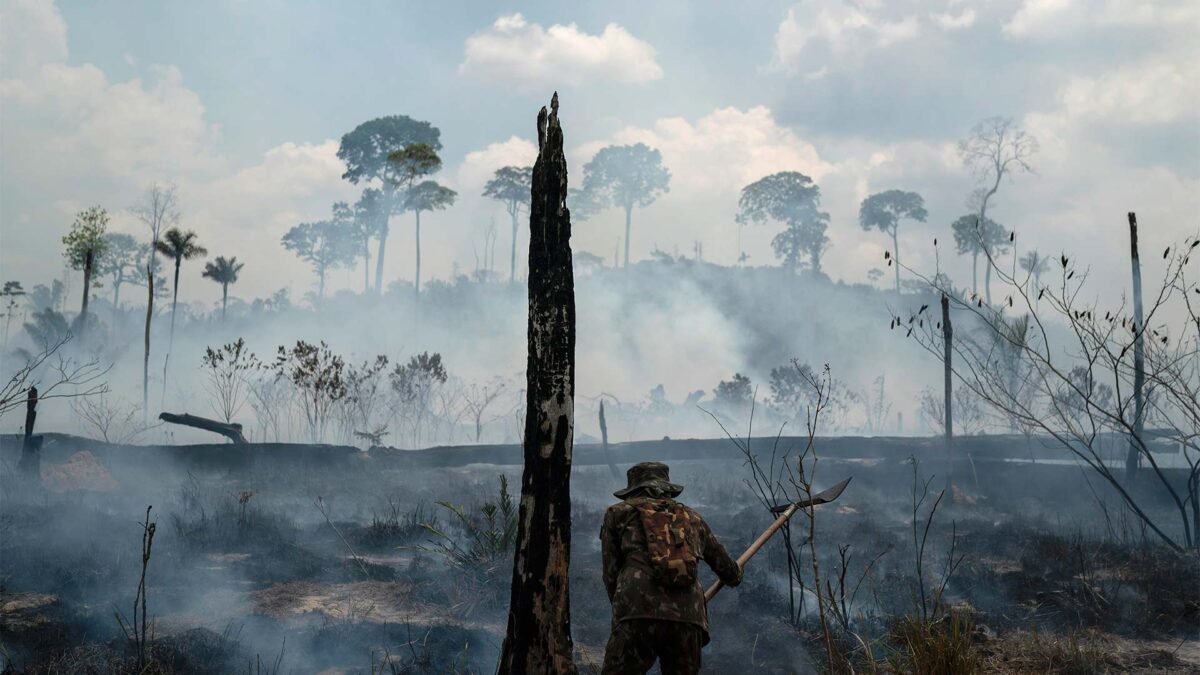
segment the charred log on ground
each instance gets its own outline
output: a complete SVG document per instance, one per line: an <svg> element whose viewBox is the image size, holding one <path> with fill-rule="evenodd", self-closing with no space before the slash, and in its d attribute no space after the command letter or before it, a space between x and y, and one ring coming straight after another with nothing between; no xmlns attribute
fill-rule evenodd
<svg viewBox="0 0 1200 675"><path fill-rule="evenodd" d="M159 415L159 419L165 422L187 426L219 434L228 438L235 444L246 444L247 442L243 434L243 426L239 423L227 423L189 414L176 414L164 412Z"/></svg>

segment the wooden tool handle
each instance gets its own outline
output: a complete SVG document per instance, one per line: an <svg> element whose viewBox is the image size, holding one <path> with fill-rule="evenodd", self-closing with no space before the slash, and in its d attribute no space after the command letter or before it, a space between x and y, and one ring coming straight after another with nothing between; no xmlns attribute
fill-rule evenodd
<svg viewBox="0 0 1200 675"><path fill-rule="evenodd" d="M800 506L793 504L786 509L746 550L737 560L738 567L744 570L746 564L787 521ZM705 601L709 602L724 585L719 579L705 591Z"/></svg>

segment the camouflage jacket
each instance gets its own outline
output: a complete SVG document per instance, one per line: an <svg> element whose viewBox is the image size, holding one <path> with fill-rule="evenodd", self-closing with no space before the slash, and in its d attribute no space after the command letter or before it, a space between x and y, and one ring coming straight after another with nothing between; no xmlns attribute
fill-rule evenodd
<svg viewBox="0 0 1200 675"><path fill-rule="evenodd" d="M698 625L708 634L706 605L699 579L691 587L667 588L656 583L651 572L643 529L635 504L648 497L631 497L607 509L600 536L602 548L604 581L612 606L614 624L629 619L654 619L676 621ZM681 505L690 522L687 532L689 547L696 557L705 561L726 585L735 586L742 580L742 571L713 534L701 516L689 507Z"/></svg>

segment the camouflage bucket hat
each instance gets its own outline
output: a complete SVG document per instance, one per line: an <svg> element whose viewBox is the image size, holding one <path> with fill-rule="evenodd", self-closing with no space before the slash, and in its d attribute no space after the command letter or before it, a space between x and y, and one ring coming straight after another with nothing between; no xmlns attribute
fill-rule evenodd
<svg viewBox="0 0 1200 675"><path fill-rule="evenodd" d="M627 487L612 493L617 497L623 499L638 490L645 488L656 489L669 497L675 497L683 491L683 487L669 481L669 468L665 464L658 462L642 462L629 468L627 472Z"/></svg>

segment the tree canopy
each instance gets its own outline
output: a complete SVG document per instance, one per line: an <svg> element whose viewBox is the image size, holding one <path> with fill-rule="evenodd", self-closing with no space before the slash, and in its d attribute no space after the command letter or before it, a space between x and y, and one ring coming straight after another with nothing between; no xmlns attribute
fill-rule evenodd
<svg viewBox="0 0 1200 675"><path fill-rule="evenodd" d="M198 235L192 230L183 231L176 227L172 227L166 231L155 245L156 250L161 254L176 261L177 265L181 260L189 260L207 255L207 250L198 244Z"/></svg>
<svg viewBox="0 0 1200 675"><path fill-rule="evenodd" d="M609 146L601 149L583 168L584 173L580 198L571 202L574 213L581 221L610 206L621 207L625 213L625 228L624 265L629 266L632 212L635 207L643 208L651 204L661 195L669 191L670 173L662 164L660 151L639 143L635 145Z"/></svg>
<svg viewBox="0 0 1200 675"><path fill-rule="evenodd" d="M978 255L985 252L995 255L1004 251L1009 247L1009 232L1001 225L989 218L985 218L981 227L976 226L980 222L978 214L967 214L957 219L952 225L957 251L960 255Z"/></svg>
<svg viewBox="0 0 1200 675"><path fill-rule="evenodd" d="M860 204L859 224L865 230L877 229L890 235L893 241L896 291L900 290L900 257L898 237L899 222L904 218L924 223L928 215L920 194L893 189L871 195Z"/></svg>
<svg viewBox="0 0 1200 675"><path fill-rule="evenodd" d="M214 260L206 263L202 276L222 285L227 286L237 282L239 275L245 264L238 262L236 256L231 258L227 258L220 256Z"/></svg>
<svg viewBox="0 0 1200 675"><path fill-rule="evenodd" d="M382 192L375 188L365 188L359 199L353 206L353 218L356 237L365 246L369 239L378 236L379 232L386 226L387 213Z"/></svg>
<svg viewBox="0 0 1200 675"><path fill-rule="evenodd" d="M522 207L527 207L530 201L531 191L532 167L505 166L496 170L492 179L488 180L483 191L483 196L500 201L504 204L509 214L515 217Z"/></svg>
<svg viewBox="0 0 1200 675"><path fill-rule="evenodd" d="M94 266L104 254L107 247L105 236L109 219L107 211L98 205L77 213L69 231L62 239L65 248L64 255L71 269L83 270L90 252Z"/></svg>
<svg viewBox="0 0 1200 675"><path fill-rule="evenodd" d="M415 143L391 152L387 155L387 161L390 166L391 179L397 187L410 187L420 178L435 173L441 169L442 162L435 149L432 145L424 143Z"/></svg>
<svg viewBox="0 0 1200 675"><path fill-rule="evenodd" d="M923 199L918 193L893 189L871 195L861 202L859 217L860 226L865 230L877 229L894 237L897 233L900 220L907 219L924 222L928 216Z"/></svg>
<svg viewBox="0 0 1200 675"><path fill-rule="evenodd" d="M503 202L511 219L512 231L510 267L510 282L515 281L518 221L522 208L528 210L531 201L532 167L505 166L498 169L484 187L483 196Z"/></svg>
<svg viewBox="0 0 1200 675"><path fill-rule="evenodd" d="M810 177L798 172L780 172L765 177L743 188L739 202L738 224L762 223L772 220L786 224L785 230L776 236L772 242L772 247L785 266L793 269L798 266L802 255L807 255L813 271L820 273L820 257L830 242L825 234L830 214L820 211L820 190Z"/></svg>
<svg viewBox="0 0 1200 675"><path fill-rule="evenodd" d="M611 206L621 207L628 211L635 207L647 207L663 194L669 192L670 172L663 164L660 151L639 143L634 145L610 146L601 149L583 168L583 190L587 195L580 205L588 204L592 209L584 208L578 217L584 218L598 210Z"/></svg>
<svg viewBox="0 0 1200 675"><path fill-rule="evenodd" d="M417 212L439 210L444 210L453 204L457 195L456 191L440 185L434 181L428 180L412 186L407 192L405 199L405 210Z"/></svg>
<svg viewBox="0 0 1200 675"><path fill-rule="evenodd" d="M440 130L428 122L416 120L404 115L396 115L374 119L363 123L342 137L337 155L346 165L347 169L342 177L354 184L364 181L378 180L386 186L395 178L391 172L395 168L389 160L391 154L413 144L425 144L435 151L441 149Z"/></svg>
<svg viewBox="0 0 1200 675"><path fill-rule="evenodd" d="M301 223L289 229L282 237L283 246L303 260L312 264L318 274L323 275L325 271L349 264L357 253L348 245L348 239L335 221L331 220Z"/></svg>

